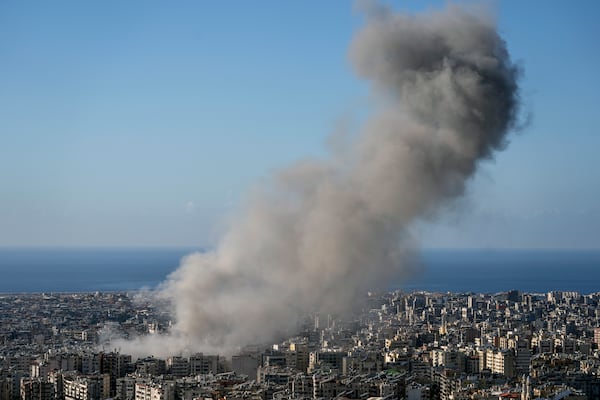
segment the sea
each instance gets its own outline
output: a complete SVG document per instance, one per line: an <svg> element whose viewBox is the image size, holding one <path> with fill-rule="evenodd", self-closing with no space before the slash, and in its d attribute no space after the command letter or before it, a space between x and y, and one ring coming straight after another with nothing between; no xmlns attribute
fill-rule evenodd
<svg viewBox="0 0 600 400"><path fill-rule="evenodd" d="M545 293L551 291L574 291L584 294L600 292L600 250L551 250L427 249L418 254L414 275L390 283L389 289L407 291L496 293L514 289L532 293ZM179 265L181 258L196 250L188 248L129 248L125 249L91 248L0 248L0 293L101 292L131 291L156 288ZM367 265L364 273L369 273Z"/></svg>

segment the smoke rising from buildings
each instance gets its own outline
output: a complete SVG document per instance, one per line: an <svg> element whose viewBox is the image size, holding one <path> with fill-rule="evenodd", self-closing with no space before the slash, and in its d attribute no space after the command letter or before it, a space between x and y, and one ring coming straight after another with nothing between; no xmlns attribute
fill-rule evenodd
<svg viewBox="0 0 600 400"><path fill-rule="evenodd" d="M304 161L278 172L253 190L223 239L214 251L189 255L163 285L159 293L172 303L176 321L168 336L151 336L117 344L126 352L159 354L183 351L228 351L249 343L262 342L293 327L298 316L313 311L342 313L352 308L367 290L386 287L388 282L408 272L411 243L407 230L414 221L433 214L445 203L462 195L466 184L481 160L487 159L507 144L506 135L514 126L518 109L518 69L511 61L504 42L499 36L491 18L454 7L417 16L397 14L377 4L376 12L367 12L365 25L357 34L350 47L349 57L359 76L372 82L376 103L374 112L349 144L328 159Z"/></svg>

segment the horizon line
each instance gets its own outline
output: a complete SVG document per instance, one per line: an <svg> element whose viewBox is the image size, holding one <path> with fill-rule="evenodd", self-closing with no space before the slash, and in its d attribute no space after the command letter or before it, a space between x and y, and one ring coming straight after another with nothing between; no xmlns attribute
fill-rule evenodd
<svg viewBox="0 0 600 400"><path fill-rule="evenodd" d="M216 246L182 245L0 245L0 251L3 250L178 250L207 252L218 247ZM496 251L596 251L600 251L600 247L543 247L539 246L525 247L492 247L488 246L482 247L458 247L432 246L430 247L416 247L412 250L418 251Z"/></svg>

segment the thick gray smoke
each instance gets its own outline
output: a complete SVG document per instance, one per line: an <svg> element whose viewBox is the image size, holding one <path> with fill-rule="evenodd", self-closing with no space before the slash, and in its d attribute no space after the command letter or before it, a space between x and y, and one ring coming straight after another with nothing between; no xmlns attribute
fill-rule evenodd
<svg viewBox="0 0 600 400"><path fill-rule="evenodd" d="M187 256L164 285L161 293L172 300L176 321L169 336L143 338L129 345L139 346L135 352L226 351L248 343L263 342L290 328L302 314L316 310L340 313L352 308L367 290L385 286L389 281L406 273L407 230L413 222L438 210L443 203L461 196L478 163L506 145L506 134L513 127L518 109L517 69L510 59L504 42L499 36L491 19L456 8L415 16L399 15L380 7L370 14L363 29L356 35L350 49L350 58L359 76L372 81L377 101L375 112L349 146L327 160L302 162L278 173L251 193L244 207L215 251ZM123 350L133 352L132 347L120 344Z"/></svg>

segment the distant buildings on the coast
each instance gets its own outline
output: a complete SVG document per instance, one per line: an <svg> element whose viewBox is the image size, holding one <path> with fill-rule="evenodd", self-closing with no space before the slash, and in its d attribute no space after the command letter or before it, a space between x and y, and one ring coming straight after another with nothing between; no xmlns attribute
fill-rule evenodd
<svg viewBox="0 0 600 400"><path fill-rule="evenodd" d="M514 290L501 294L396 292L368 296L366 308L353 320L342 320L328 315L312 314L304 318L296 335L280 342L244 348L232 357L209 354L174 354L165 359L149 356L137 359L101 345L115 333L125 337L164 332L169 325L169 317L152 304L123 293L0 295L0 400L101 400L111 398L122 400L265 399L364 399L375 398L417 400L516 399L600 399L600 294L581 295L575 292L523 293Z"/></svg>

